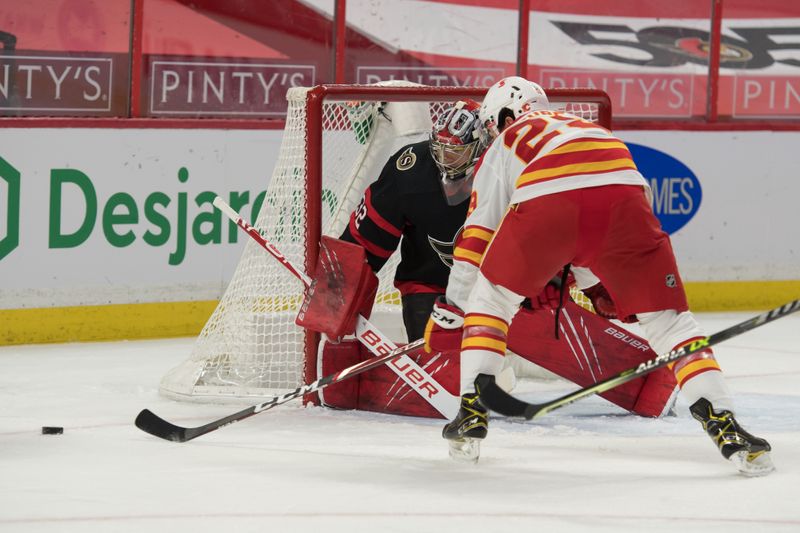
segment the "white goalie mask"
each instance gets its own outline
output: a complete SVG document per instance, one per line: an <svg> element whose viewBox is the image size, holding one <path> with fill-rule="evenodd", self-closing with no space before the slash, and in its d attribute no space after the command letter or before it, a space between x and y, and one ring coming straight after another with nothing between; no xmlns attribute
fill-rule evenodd
<svg viewBox="0 0 800 533"><path fill-rule="evenodd" d="M527 112L550 108L550 103L542 87L535 83L518 76L511 76L502 79L489 88L485 96L479 111L479 119L481 123L481 133L486 144L490 144L493 139L498 136L504 125L505 117L510 116L515 119Z"/></svg>
<svg viewBox="0 0 800 533"><path fill-rule="evenodd" d="M458 205L469 197L471 191L475 164L486 147L479 134L478 104L471 100L457 101L452 107L444 111L435 124L430 136L430 148L433 159L441 174L440 182L448 205Z"/></svg>

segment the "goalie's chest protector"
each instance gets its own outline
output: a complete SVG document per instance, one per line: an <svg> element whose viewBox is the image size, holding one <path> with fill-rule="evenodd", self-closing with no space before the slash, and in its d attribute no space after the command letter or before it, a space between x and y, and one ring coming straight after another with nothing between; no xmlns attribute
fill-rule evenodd
<svg viewBox="0 0 800 533"><path fill-rule="evenodd" d="M401 245L402 258L396 272L395 279L399 282L413 282L445 288L452 263L453 245L465 221L469 200L455 206L447 205L440 183L440 174L430 154L428 142L415 144L412 148L416 156L414 163L404 170L396 166L395 177L399 193L398 206L403 212L405 223Z"/></svg>

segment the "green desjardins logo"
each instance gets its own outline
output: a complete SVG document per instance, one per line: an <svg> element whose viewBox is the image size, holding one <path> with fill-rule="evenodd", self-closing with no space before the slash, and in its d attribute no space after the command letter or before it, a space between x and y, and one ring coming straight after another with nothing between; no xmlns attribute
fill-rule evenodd
<svg viewBox="0 0 800 533"><path fill-rule="evenodd" d="M97 230L105 242L115 248L127 247L138 241L150 247L168 247L167 263L171 266L181 265L186 257L188 245L192 242L198 245L220 244L227 239L227 243L237 243L239 230L233 222L226 223L212 205L216 192L205 190L192 195L191 190L180 190L170 195L162 191L152 191L145 196L119 191L109 195L99 195L89 175L75 168L51 168L49 178L47 249L80 248ZM257 220L262 207L272 212L271 240L283 243L297 243L303 238L305 222L303 193L298 188L285 198L267 196L265 189L251 198L251 191L228 191L227 201L237 211L249 206L252 220ZM0 156L0 234L0 262L20 245L21 172ZM338 204L336 196L331 190L322 189L322 202L329 215L334 213ZM189 170L182 166L176 174L181 185L189 182ZM300 176L301 168L288 170L295 178ZM64 227L68 213L71 219L70 228ZM67 204L66 196L71 194L72 202Z"/></svg>
<svg viewBox="0 0 800 533"><path fill-rule="evenodd" d="M4 208L6 214L5 235L0 236L0 261L19 245L20 177L19 171L0 156L0 217Z"/></svg>

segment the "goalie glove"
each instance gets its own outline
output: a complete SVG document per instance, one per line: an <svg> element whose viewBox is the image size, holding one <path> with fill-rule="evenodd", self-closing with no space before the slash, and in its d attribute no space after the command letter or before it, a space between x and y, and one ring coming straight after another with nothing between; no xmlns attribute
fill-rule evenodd
<svg viewBox="0 0 800 533"><path fill-rule="evenodd" d="M445 296L439 296L434 304L432 311L424 332L425 348L426 353L460 351L463 333L464 315L462 310L456 306L447 302Z"/></svg>
<svg viewBox="0 0 800 533"><path fill-rule="evenodd" d="M636 322L636 316L632 315L622 318L618 317L615 303L605 287L600 282L582 291L590 300L595 311L599 315L607 319L618 319L626 323Z"/></svg>
<svg viewBox="0 0 800 533"><path fill-rule="evenodd" d="M526 307L532 310L539 310L558 309L560 304L560 298L561 292L558 286L554 283L550 281L544 288L537 297L528 299Z"/></svg>
<svg viewBox="0 0 800 533"><path fill-rule="evenodd" d="M320 332L333 341L354 333L359 315L369 318L378 287L378 280L368 263L364 249L359 245L323 235L320 242L320 252L315 274L305 293L303 302L295 321L296 324L310 330Z"/></svg>

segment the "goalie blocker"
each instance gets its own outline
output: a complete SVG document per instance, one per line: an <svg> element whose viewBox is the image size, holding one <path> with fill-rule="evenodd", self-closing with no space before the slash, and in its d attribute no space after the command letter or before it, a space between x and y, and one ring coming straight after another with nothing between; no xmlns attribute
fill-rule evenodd
<svg viewBox="0 0 800 533"><path fill-rule="evenodd" d="M582 387L589 386L656 356L645 340L567 300L562 310L559 339L553 336L553 311L520 309L509 329L508 348L518 355ZM385 366L364 373L351 380L330 386L319 393L322 403L330 407L434 418L443 417ZM664 368L600 394L600 396L626 410L645 417L661 417L671 406L678 387L672 371ZM427 353L421 348L409 355L450 393L457 394L460 389L459 353ZM318 360L318 375L328 375L371 357L368 351L356 341L347 340L337 343L322 343ZM398 359L387 364L402 365Z"/></svg>
<svg viewBox="0 0 800 533"><path fill-rule="evenodd" d="M319 257L312 280L304 293L304 300L295 321L297 325L315 331L323 333L330 339L339 339L354 332L358 315L369 318L378 287L378 280L367 262L365 250L359 245L324 235L320 241Z"/></svg>

